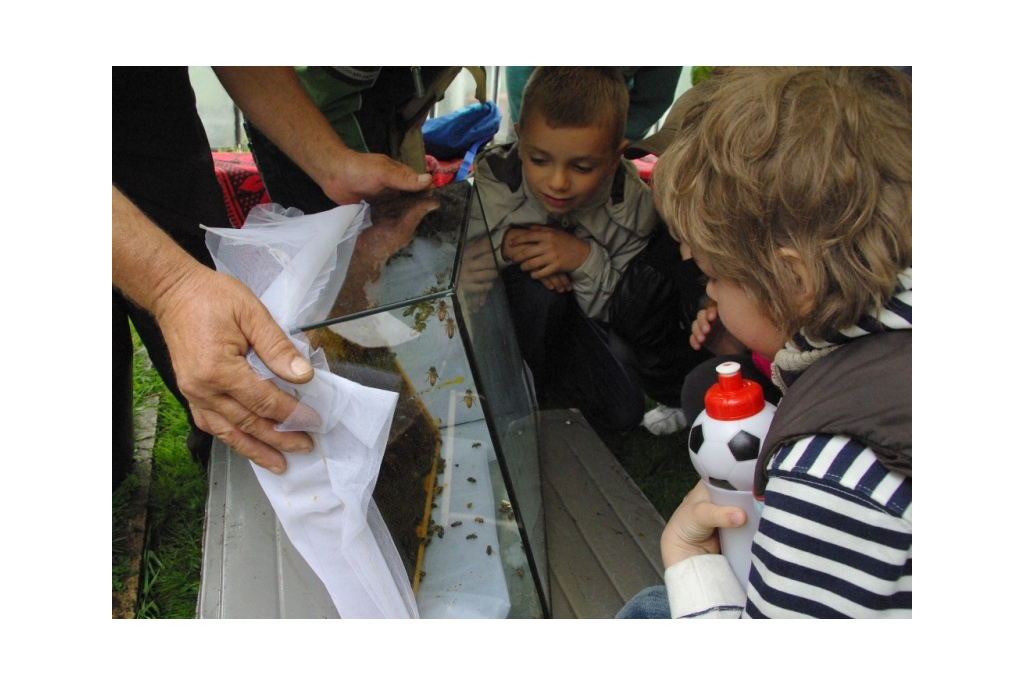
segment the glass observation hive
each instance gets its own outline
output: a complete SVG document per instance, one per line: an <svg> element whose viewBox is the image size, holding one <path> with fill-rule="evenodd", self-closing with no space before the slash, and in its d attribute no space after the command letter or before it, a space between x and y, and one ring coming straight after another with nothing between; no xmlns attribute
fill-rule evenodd
<svg viewBox="0 0 1024 685"><path fill-rule="evenodd" d="M537 442L536 405L528 375L517 346L506 299L485 225L469 218L471 202L477 202L471 183L463 182L435 189L429 197L404 198L371 207L372 226L361 233L343 284L326 320L303 325L312 345L323 349L333 373L367 385L399 392L399 398L374 497L408 572L422 617L540 618L551 615Z"/></svg>

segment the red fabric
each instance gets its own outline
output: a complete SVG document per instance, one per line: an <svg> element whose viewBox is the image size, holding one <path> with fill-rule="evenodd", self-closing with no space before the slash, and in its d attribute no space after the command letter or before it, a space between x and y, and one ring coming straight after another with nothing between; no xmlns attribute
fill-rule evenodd
<svg viewBox="0 0 1024 685"><path fill-rule="evenodd" d="M238 228L242 226L249 211L257 205L271 202L257 168L250 153L214 152L213 156L216 175L221 186L229 218L233 227Z"/></svg>
<svg viewBox="0 0 1024 685"><path fill-rule="evenodd" d="M425 159L426 165L426 171L432 175L432 183L434 187L441 187L451 182L461 167L463 160L462 158L448 161L440 161L428 154Z"/></svg>
<svg viewBox="0 0 1024 685"><path fill-rule="evenodd" d="M650 185L654 167L658 159L658 157L652 154L649 154L641 158L632 160L637 169L640 178Z"/></svg>
<svg viewBox="0 0 1024 685"><path fill-rule="evenodd" d="M251 209L260 204L269 203L270 199L251 154L239 152L213 152L213 158L217 179L221 186L229 218L233 227L240 228ZM430 155L426 155L426 171L432 175L432 183L434 187L441 187L451 182L461 166L463 159L440 161Z"/></svg>

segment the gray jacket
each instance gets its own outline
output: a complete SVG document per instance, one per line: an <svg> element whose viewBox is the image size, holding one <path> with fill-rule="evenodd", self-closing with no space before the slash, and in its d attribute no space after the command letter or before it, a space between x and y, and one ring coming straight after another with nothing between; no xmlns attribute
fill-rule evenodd
<svg viewBox="0 0 1024 685"><path fill-rule="evenodd" d="M639 176L633 164L623 159L614 175L608 178L590 203L564 216L549 215L524 182L517 146L513 143L487 149L476 159L474 184L479 195L482 212L490 233L499 270L509 265L501 256L501 245L507 229L514 226L543 225L561 227L591 245L590 255L581 266L569 274L578 303L587 317L607 321L607 301L628 264L645 246L657 220L652 194Z"/></svg>

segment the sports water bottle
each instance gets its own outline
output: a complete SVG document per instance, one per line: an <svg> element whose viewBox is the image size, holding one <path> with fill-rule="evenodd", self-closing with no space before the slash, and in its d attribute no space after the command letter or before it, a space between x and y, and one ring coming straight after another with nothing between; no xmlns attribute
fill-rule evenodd
<svg viewBox="0 0 1024 685"><path fill-rule="evenodd" d="M752 491L757 457L776 410L775 406L765 401L762 388L758 383L742 378L739 363L725 362L716 367L719 380L705 393L705 407L692 426L689 437L689 453L694 466L705 484L713 504L742 507L747 513L747 522L740 528L719 529L721 549L737 578L745 589L749 573L752 538L758 526L759 514L755 509Z"/></svg>

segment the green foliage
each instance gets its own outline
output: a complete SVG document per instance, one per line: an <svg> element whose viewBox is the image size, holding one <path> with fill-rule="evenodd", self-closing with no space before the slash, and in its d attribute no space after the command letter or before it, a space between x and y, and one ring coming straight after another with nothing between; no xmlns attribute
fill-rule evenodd
<svg viewBox="0 0 1024 685"><path fill-rule="evenodd" d="M204 469L193 460L186 446L189 426L184 409L166 388L162 386L157 436L153 452L153 473L149 504L149 528L146 565L153 578L143 584L140 594L140 605L148 614L164 618L194 618L198 595L201 565L201 545L207 486Z"/></svg>
<svg viewBox="0 0 1024 685"><path fill-rule="evenodd" d="M142 400L154 394L159 394L159 403L156 438L154 446L148 510L148 525L139 592L138 618L194 618L199 588L202 549L201 545L207 486L205 470L193 460L186 446L189 427L185 412L150 365L134 329L133 338L137 352L134 368L134 391L136 412L140 411ZM124 588L125 578L141 571L130 568L124 553L122 532L129 502L138 485L137 477L131 476L113 493L112 586L114 593Z"/></svg>
<svg viewBox="0 0 1024 685"><path fill-rule="evenodd" d="M128 549L126 527L127 522L130 517L130 507L132 495L139 484L138 477L131 473L112 495L112 592L118 593L126 590L126 583L130 577L137 575L138 571L133 565Z"/></svg>
<svg viewBox="0 0 1024 685"><path fill-rule="evenodd" d="M709 78L714 67L710 66L692 66L690 75L691 81L691 85L695 85Z"/></svg>

